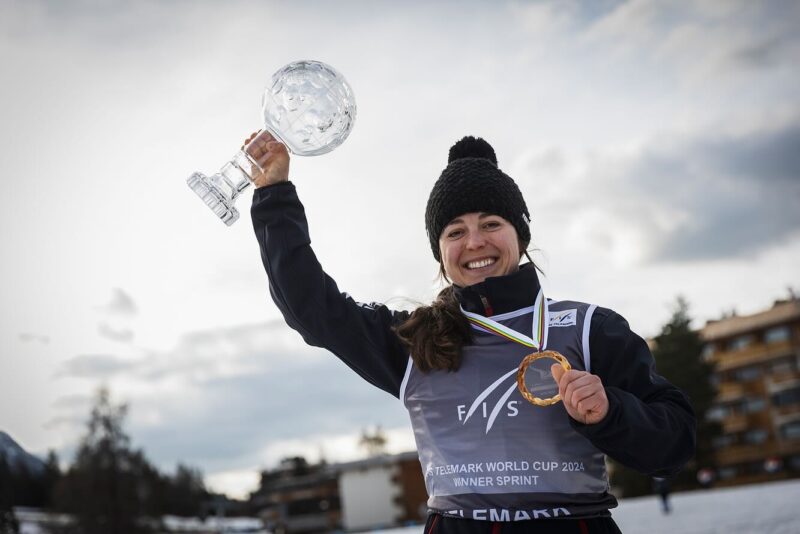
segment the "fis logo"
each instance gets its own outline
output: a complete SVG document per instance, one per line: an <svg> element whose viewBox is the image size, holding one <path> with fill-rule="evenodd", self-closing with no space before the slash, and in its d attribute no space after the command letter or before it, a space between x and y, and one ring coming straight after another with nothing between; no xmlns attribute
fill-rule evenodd
<svg viewBox="0 0 800 534"><path fill-rule="evenodd" d="M517 407L521 401L508 399L517 388L516 377L517 367L502 376L479 394L469 407L462 405L456 406L458 419L465 425L472 417L481 417L486 420L485 434L488 434L500 412L505 409L505 414L509 417L514 417L518 415L519 411ZM499 399L489 408L490 404L487 400L495 390L504 391Z"/></svg>
<svg viewBox="0 0 800 534"><path fill-rule="evenodd" d="M577 309L570 309L556 312L549 312L548 321L548 327L564 327L576 325Z"/></svg>

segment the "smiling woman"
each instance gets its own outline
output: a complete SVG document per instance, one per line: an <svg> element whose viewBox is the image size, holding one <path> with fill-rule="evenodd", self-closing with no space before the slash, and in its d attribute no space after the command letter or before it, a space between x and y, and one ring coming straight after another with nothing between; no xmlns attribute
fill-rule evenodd
<svg viewBox="0 0 800 534"><path fill-rule="evenodd" d="M483 281L490 276L501 276L512 273L518 269L521 245L513 226L500 216L482 212L480 213L469 213L452 220L444 229L439 240L443 268L447 276L458 286L469 286Z"/></svg>
<svg viewBox="0 0 800 534"><path fill-rule="evenodd" d="M311 345L326 347L366 380L401 400L409 412L429 498L426 533L619 532L608 511L617 504L609 489L604 454L646 474L669 476L679 470L694 452L694 415L685 395L657 374L647 345L614 311L575 301L545 299L532 261L519 265L531 240L529 211L516 183L499 169L493 148L484 140L466 136L451 148L447 165L432 188L426 209L425 222L433 255L447 284L431 305L421 306L412 313L392 310L381 304L355 303L322 269L311 248L306 218L293 184L288 181L289 156L279 143L268 143L258 155L266 172L257 178L251 214L273 298L289 324ZM563 402L544 408L525 402L514 380L519 363L532 351L557 351L566 363L540 373L554 380Z"/></svg>

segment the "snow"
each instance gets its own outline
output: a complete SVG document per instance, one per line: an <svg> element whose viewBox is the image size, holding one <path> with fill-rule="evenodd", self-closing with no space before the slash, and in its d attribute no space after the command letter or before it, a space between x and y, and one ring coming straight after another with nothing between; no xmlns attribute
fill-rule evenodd
<svg viewBox="0 0 800 534"><path fill-rule="evenodd" d="M732 488L680 493L669 496L673 513L662 515L659 497L655 496L621 500L620 506L612 511L612 516L624 534L743 534L747 533L768 534L795 534L800 532L800 480L794 480ZM383 530L380 534L418 534L422 532L422 525L406 528Z"/></svg>
<svg viewBox="0 0 800 534"><path fill-rule="evenodd" d="M737 534L741 533L776 534L795 534L800 532L800 480L794 480L731 488L680 493L670 496L672 512L666 516L662 513L659 499L655 496L622 500L619 507L611 511L623 534ZM206 523L191 519L181 519L168 516L164 518L168 528L175 533L201 527L213 532L262 532L258 519L244 518L208 519ZM17 509L21 524L21 534L44 534L44 530L32 523L37 513L31 510ZM411 527L374 531L383 534L422 534L422 525Z"/></svg>

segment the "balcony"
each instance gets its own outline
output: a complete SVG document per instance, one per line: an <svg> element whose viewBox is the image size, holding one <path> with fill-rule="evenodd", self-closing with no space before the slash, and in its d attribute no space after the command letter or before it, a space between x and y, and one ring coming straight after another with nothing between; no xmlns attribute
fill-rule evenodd
<svg viewBox="0 0 800 534"><path fill-rule="evenodd" d="M783 371L778 373L774 373L768 376L766 382L767 390L772 393L792 387L800 382L800 371Z"/></svg>
<svg viewBox="0 0 800 534"><path fill-rule="evenodd" d="M745 389L742 383L736 382L721 382L718 387L717 396L717 402L728 402L740 399L745 395Z"/></svg>
<svg viewBox="0 0 800 534"><path fill-rule="evenodd" d="M726 434L741 432L747 430L749 427L749 421L747 415L743 414L733 414L724 418L722 422L723 424L723 432Z"/></svg>
<svg viewBox="0 0 800 534"><path fill-rule="evenodd" d="M768 361L775 358L793 354L793 349L791 340L784 341L766 344L762 343L756 343L746 348L733 351L722 351L714 353L711 359L716 365L716 371L722 371L739 367L746 365Z"/></svg>
<svg viewBox="0 0 800 534"><path fill-rule="evenodd" d="M774 456L779 453L779 446L773 441L769 441L761 444L752 444L734 445L721 449L716 452L717 461L722 465L730 465L763 460L771 456Z"/></svg>

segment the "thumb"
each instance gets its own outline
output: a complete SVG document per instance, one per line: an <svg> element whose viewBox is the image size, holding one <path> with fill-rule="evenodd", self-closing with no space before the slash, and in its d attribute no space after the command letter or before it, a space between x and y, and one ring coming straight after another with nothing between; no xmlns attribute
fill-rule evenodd
<svg viewBox="0 0 800 534"><path fill-rule="evenodd" d="M566 372L564 368L559 364L552 364L551 367L551 372L557 384L560 384L561 379L565 372Z"/></svg>

